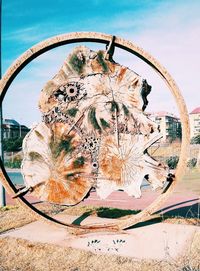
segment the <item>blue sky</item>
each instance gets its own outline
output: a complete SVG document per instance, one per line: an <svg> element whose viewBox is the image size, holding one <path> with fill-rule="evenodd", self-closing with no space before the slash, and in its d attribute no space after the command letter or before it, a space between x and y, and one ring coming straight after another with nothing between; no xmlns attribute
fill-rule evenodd
<svg viewBox="0 0 200 271"><path fill-rule="evenodd" d="M32 1L18 0L3 0L2 17L2 65L4 74L10 64L26 50L35 44L51 36L69 32L82 31L91 31L102 32L120 36L136 43L149 52L165 66L176 80L185 98L189 111L200 105L199 93L200 87L199 73L200 67L200 56L199 52L200 44L200 1L165 1L153 0L149 1L115 0L110 1L102 0L75 0L71 1L63 0L36 0ZM71 47L64 46L47 53L35 60L25 68L15 80L9 90L4 103L4 116L13 118L28 125L34 121L38 121L40 117L37 107L38 95L44 83L52 77L60 67ZM130 67L146 78L153 86L150 109L155 111L164 109L178 114L173 98L159 78L147 66L136 59L118 50L115 58L121 63Z"/></svg>
<svg viewBox="0 0 200 271"><path fill-rule="evenodd" d="M74 1L58 0L54 1L44 0L24 1L26 0L3 0L3 24L2 28L3 42L3 69L6 69L9 64L24 51L36 43L51 36L67 32L82 31L90 31L103 32L115 34L128 33L126 32L137 33L144 30L147 26L148 19L152 17L152 14L159 14L161 8L166 9L173 1L150 1L114 0L110 1L104 0L72 0Z"/></svg>

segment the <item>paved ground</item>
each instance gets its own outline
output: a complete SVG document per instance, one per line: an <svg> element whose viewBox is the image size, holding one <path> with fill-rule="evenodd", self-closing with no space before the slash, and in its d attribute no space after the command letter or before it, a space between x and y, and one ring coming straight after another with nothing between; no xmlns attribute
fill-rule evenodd
<svg viewBox="0 0 200 271"><path fill-rule="evenodd" d="M102 233L88 234L76 237L68 233L65 229L53 226L40 221L29 224L18 229L2 234L0 238L6 236L20 238L31 241L54 244L65 247L77 248L91 251L97 253L106 253L132 257L132 258L145 259L166 260L173 256L173 260L178 257L188 250L190 246L195 234L200 234L200 230L197 226L193 226L163 223L159 223L148 225L147 223L131 229L123 233ZM114 192L105 200L101 200L94 191L79 205L87 205L109 207L124 209L142 210L155 200L159 193L145 190L141 199L137 199L130 197L125 193L120 191ZM198 217L199 213L198 207L199 199L198 193L183 191L175 192L169 199L162 208L162 212L169 215L182 215L186 217ZM89 216L81 222L84 224L90 224L106 222L110 219ZM57 218L66 222L72 223L77 217L59 214ZM15 202L7 194L7 203L14 204ZM37 200L30 196L26 198L33 203Z"/></svg>
<svg viewBox="0 0 200 271"><path fill-rule="evenodd" d="M149 190L147 191L143 191L143 196L139 200L129 196L124 192L120 191L113 192L106 200L101 200L96 194L96 192L91 192L90 196L82 202L81 201L80 205L89 205L101 207L109 207L123 209L142 210L154 201L158 196L160 192L154 192ZM183 191L182 193L173 193L168 200L167 200L162 208L162 212L169 215L191 217L197 217L199 211L198 209L199 197L196 193ZM7 194L6 196L7 204L15 204L16 202ZM31 203L38 202L38 200L30 196L26 197Z"/></svg>
<svg viewBox="0 0 200 271"><path fill-rule="evenodd" d="M126 233L96 233L79 236L70 235L65 229L56 227L48 224L41 221L37 221L29 224L18 229L2 234L0 237L11 237L20 238L31 241L37 242L54 244L65 247L69 247L87 250L97 253L103 253L114 254L122 256L126 256L139 259L144 259L169 260L171 256L174 259L183 254L190 246L195 234L200 234L200 228L193 226L179 225L163 223L154 224L127 230ZM96 217L88 217L83 222L83 224L91 224L110 221L111 219L104 219ZM73 216L59 215L56 218L71 223L77 218Z"/></svg>

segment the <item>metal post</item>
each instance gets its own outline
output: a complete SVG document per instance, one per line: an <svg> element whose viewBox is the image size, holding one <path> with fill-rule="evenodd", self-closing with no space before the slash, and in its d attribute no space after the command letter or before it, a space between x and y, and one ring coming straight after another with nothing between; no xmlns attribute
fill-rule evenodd
<svg viewBox="0 0 200 271"><path fill-rule="evenodd" d="M0 106L0 153L2 161L2 162L4 161L4 157L3 142L3 124L2 107L2 103ZM1 68L1 37L2 21L2 0L0 0L0 80L1 78L2 73ZM5 206L6 204L5 190L2 184L0 182L0 206Z"/></svg>

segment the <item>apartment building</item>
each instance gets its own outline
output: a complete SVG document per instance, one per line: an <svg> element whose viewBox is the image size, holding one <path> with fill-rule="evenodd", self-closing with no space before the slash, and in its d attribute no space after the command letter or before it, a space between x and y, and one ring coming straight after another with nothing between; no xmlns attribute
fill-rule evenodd
<svg viewBox="0 0 200 271"><path fill-rule="evenodd" d="M149 116L152 120L156 122L159 126L160 131L163 137L162 137L161 141L164 142L170 142L172 141L181 139L181 123L179 118L172 114L165 111L161 111L159 112L151 113Z"/></svg>
<svg viewBox="0 0 200 271"><path fill-rule="evenodd" d="M191 138L200 134L200 107L198 107L194 109L189 115L190 124L190 128Z"/></svg>
<svg viewBox="0 0 200 271"><path fill-rule="evenodd" d="M15 138L24 137L30 130L29 128L24 125L19 124L18 122L13 119L4 119L3 122L3 135L4 139Z"/></svg>

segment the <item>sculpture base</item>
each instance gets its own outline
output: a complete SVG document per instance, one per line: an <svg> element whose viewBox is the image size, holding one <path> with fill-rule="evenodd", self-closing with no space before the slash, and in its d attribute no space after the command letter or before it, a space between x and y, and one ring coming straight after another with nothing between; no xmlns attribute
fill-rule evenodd
<svg viewBox="0 0 200 271"><path fill-rule="evenodd" d="M20 228L1 235L1 237L10 236L8 237L20 238L35 242L54 244L65 247L70 247L90 251L94 253L101 253L112 254L140 259L168 260L169 256L175 258L182 255L189 248L195 232L200 231L196 226L179 225L164 223L160 223L142 226L127 230L121 233L99 233L87 234L79 236L75 236L70 234L63 228L50 225L41 221L36 221ZM96 217L88 217L83 224L100 223L113 221L113 219L104 219ZM62 215L59 215L55 217L71 223L78 217Z"/></svg>

